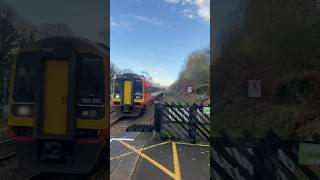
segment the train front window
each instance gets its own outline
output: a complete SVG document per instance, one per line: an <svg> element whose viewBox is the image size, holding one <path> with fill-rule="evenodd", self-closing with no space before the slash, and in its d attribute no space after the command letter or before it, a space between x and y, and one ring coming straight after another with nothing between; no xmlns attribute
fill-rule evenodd
<svg viewBox="0 0 320 180"><path fill-rule="evenodd" d="M118 94L118 96L121 92L121 79L118 79L118 77L115 81L114 94Z"/></svg>
<svg viewBox="0 0 320 180"><path fill-rule="evenodd" d="M81 100L82 103L96 104L100 104L104 102L104 78L103 65L101 60L99 59L83 59L80 64L80 74L79 89L79 93Z"/></svg>
<svg viewBox="0 0 320 180"><path fill-rule="evenodd" d="M15 77L14 86L13 98L15 101L22 102L33 102L35 101L35 97L36 77L37 71L35 62L31 60L18 59L16 65Z"/></svg>
<svg viewBox="0 0 320 180"><path fill-rule="evenodd" d="M142 95L142 88L143 90L142 85L142 80L138 79L135 80L134 89L134 94L137 95Z"/></svg>

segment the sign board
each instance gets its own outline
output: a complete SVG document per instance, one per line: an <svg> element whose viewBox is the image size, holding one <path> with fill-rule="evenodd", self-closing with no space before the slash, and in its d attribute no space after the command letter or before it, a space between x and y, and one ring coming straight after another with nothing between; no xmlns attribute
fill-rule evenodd
<svg viewBox="0 0 320 180"><path fill-rule="evenodd" d="M192 86L188 86L187 88L187 92L190 93L192 92Z"/></svg>
<svg viewBox="0 0 320 180"><path fill-rule="evenodd" d="M210 107L203 107L203 114L210 114Z"/></svg>
<svg viewBox="0 0 320 180"><path fill-rule="evenodd" d="M300 143L299 146L298 156L299 158L299 164L304 165L319 165L320 163L320 144L304 143Z"/></svg>
<svg viewBox="0 0 320 180"><path fill-rule="evenodd" d="M261 80L249 80L248 93L248 97L261 97Z"/></svg>

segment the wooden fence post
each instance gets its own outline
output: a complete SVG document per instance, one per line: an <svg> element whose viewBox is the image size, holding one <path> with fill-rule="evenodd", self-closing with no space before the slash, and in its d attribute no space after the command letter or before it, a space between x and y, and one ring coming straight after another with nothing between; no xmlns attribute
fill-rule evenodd
<svg viewBox="0 0 320 180"><path fill-rule="evenodd" d="M196 115L197 108L195 104L194 104L190 106L189 117L190 115L189 122L189 138L190 138L192 143L196 143L196 122L197 122L195 118L197 118Z"/></svg>
<svg viewBox="0 0 320 180"><path fill-rule="evenodd" d="M154 130L158 133L162 132L161 131L162 120L163 106L162 104L157 102L156 104L155 102L154 117Z"/></svg>

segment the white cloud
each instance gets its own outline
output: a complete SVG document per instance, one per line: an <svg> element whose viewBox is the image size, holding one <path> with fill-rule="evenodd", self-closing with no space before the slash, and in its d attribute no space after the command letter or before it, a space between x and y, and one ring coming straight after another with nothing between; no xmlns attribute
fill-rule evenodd
<svg viewBox="0 0 320 180"><path fill-rule="evenodd" d="M113 17L115 16L110 16L110 24L112 28L116 28L120 29L131 30L135 29L136 24L137 22L141 22L149 24L156 26L163 26L164 24L156 18L149 17L138 15L120 15L122 16Z"/></svg>
<svg viewBox="0 0 320 180"><path fill-rule="evenodd" d="M111 28L121 28L127 30L132 30L133 28L131 22L129 20L121 18L116 18L112 16L110 16L110 22Z"/></svg>
<svg viewBox="0 0 320 180"><path fill-rule="evenodd" d="M119 24L115 19L114 17L110 16L110 21L111 27L114 27L119 25Z"/></svg>
<svg viewBox="0 0 320 180"><path fill-rule="evenodd" d="M164 0L167 2L171 3L175 3L176 4L180 2L180 0Z"/></svg>
<svg viewBox="0 0 320 180"><path fill-rule="evenodd" d="M163 23L158 20L159 19L147 17L145 16L133 15L132 18L136 20L152 24L152 25L159 26L163 25Z"/></svg>
<svg viewBox="0 0 320 180"><path fill-rule="evenodd" d="M196 17L198 17L208 23L210 22L210 0L164 0L165 2L173 4L180 4L183 6L183 10L180 11L180 13L191 19L193 19Z"/></svg>

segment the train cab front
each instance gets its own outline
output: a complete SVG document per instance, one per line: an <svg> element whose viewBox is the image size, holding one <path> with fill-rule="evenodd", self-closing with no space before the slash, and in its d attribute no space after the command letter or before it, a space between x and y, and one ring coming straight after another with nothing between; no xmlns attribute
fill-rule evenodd
<svg viewBox="0 0 320 180"><path fill-rule="evenodd" d="M35 169L42 172L57 173L71 173L82 174L89 173L93 168L102 155L106 154L107 147L108 129L108 116L109 110L106 106L105 100L106 98L105 68L106 66L105 57L91 49L87 46L83 45L82 49L86 49L86 53L78 52L75 53L74 49L70 48L71 42L62 40L61 48L53 48L49 51L28 51L19 53L14 67L12 91L10 99L10 110L8 118L9 134L15 141L21 168L26 169ZM63 47L65 43L69 47Z"/></svg>
<svg viewBox="0 0 320 180"><path fill-rule="evenodd" d="M112 104L116 112L121 115L127 117L138 117L141 113L144 107L145 107L144 103L144 99L143 80L139 76L132 74L125 74L120 77L115 79L114 82L114 87L113 91Z"/></svg>

